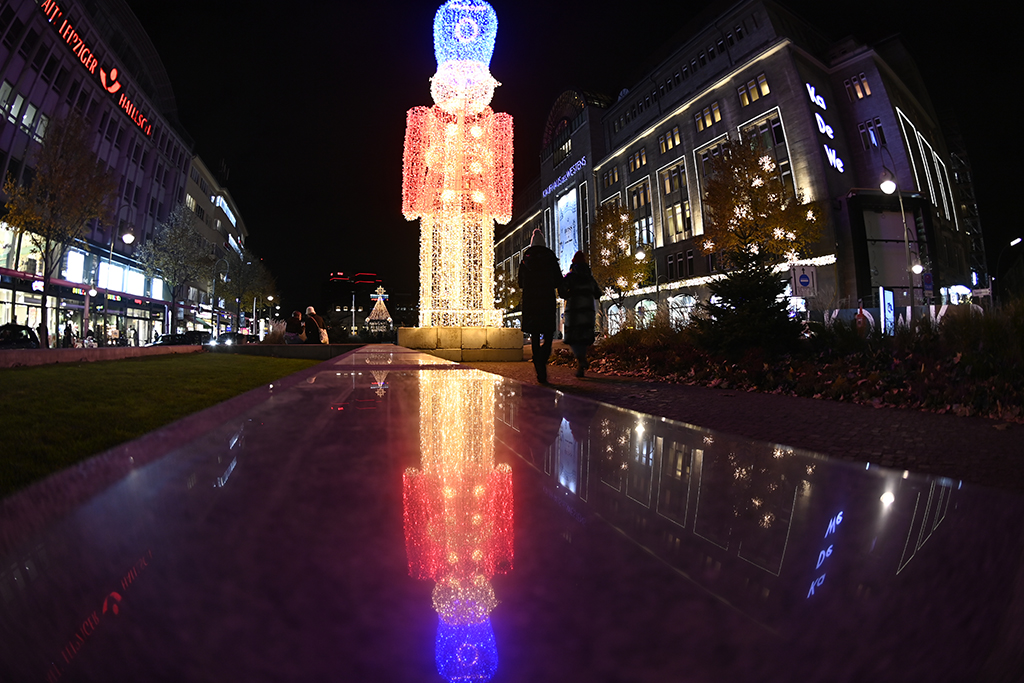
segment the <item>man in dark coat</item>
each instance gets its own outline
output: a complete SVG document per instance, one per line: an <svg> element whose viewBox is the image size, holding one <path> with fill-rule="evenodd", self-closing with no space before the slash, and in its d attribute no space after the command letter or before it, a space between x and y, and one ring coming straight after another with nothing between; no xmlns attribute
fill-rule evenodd
<svg viewBox="0 0 1024 683"><path fill-rule="evenodd" d="M539 229L535 229L532 234L531 245L525 252L517 274L518 284L522 293L522 330L531 335L531 344L537 377L540 383L547 383L546 365L551 353L552 341L556 324L556 290L562 285L562 277L558 261L553 251L546 247L543 234Z"/></svg>
<svg viewBox="0 0 1024 683"><path fill-rule="evenodd" d="M595 302L601 295L601 289L594 278L582 252L578 252L574 255L569 273L565 276L561 294L566 300L564 341L572 350L577 359L578 366L576 376L583 377L587 366L587 349L595 340L596 313Z"/></svg>

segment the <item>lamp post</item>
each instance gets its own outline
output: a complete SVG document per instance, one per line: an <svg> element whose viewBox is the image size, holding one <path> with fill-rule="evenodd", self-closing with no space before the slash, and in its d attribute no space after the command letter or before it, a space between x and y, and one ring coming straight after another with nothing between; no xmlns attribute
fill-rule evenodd
<svg viewBox="0 0 1024 683"><path fill-rule="evenodd" d="M109 292L110 288L110 273L112 269L112 261L115 241L120 231L120 224L116 224L112 227L108 257L108 269L106 285L105 289ZM121 240L127 245L131 244L135 241L134 228L129 220L127 228L127 231L120 235ZM109 295L105 295L104 305L103 326L103 336L105 342L108 338L108 325L107 320ZM131 209L129 205L125 204L117 211L118 216L123 208L128 208L130 216ZM99 268L97 268L97 286L99 286ZM94 296L95 289L90 289L90 295Z"/></svg>
<svg viewBox="0 0 1024 683"><path fill-rule="evenodd" d="M223 257L214 262L213 281L211 291L212 304L211 308L214 326L214 338L219 338L219 318L217 314L216 284L219 272L217 267L219 263L224 262L225 266L225 275L226 279L230 279L230 263Z"/></svg>
<svg viewBox="0 0 1024 683"><path fill-rule="evenodd" d="M1016 246L1022 242L1022 238L1018 237L1012 240L1001 250L997 259L997 264L995 274L990 278L993 282L997 280L1001 282L1001 262L1004 254L1010 249ZM998 298L1001 305L1003 302L1003 293L1000 293ZM993 286L993 294L995 294L994 285Z"/></svg>
<svg viewBox="0 0 1024 683"><path fill-rule="evenodd" d="M894 171L885 166L883 157L882 163L883 171L880 183L880 189L887 195L897 194L903 227L906 259L906 270L908 281L908 290L912 306L915 302L914 288L911 274L920 274L923 270L921 264L912 262L909 244L909 232L902 197L902 193L899 189ZM891 164L895 169L895 162L892 155L885 144L879 146L881 150L888 154Z"/></svg>
<svg viewBox="0 0 1024 683"><path fill-rule="evenodd" d="M657 306L660 308L660 290L657 257L652 257L654 268ZM641 249L636 252L635 256L638 261L643 261L646 257L646 253Z"/></svg>

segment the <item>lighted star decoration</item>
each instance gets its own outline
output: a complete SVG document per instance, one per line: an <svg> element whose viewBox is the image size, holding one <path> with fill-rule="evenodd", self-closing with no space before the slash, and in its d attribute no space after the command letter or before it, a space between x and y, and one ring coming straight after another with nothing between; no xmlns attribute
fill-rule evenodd
<svg viewBox="0 0 1024 683"><path fill-rule="evenodd" d="M450 0L438 9L434 23L434 40L438 69L431 81L432 107L416 107L408 111L403 164L403 214L407 220L420 219L420 326L501 326L502 312L494 308L494 221L505 224L511 221L513 128L509 114L493 112L489 106L497 81L488 73L498 22L492 7L482 0Z"/></svg>

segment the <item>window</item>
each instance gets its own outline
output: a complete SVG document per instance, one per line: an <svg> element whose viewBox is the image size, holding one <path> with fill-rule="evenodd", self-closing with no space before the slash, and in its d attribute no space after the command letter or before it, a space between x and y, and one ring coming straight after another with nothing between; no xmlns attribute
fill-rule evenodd
<svg viewBox="0 0 1024 683"><path fill-rule="evenodd" d="M721 115L718 101L716 101L695 115L695 121L698 132L710 127L715 123L721 121Z"/></svg>
<svg viewBox="0 0 1024 683"><path fill-rule="evenodd" d="M193 198L191 194L186 194L185 202L187 207L195 213L197 207L195 199Z"/></svg>
<svg viewBox="0 0 1024 683"><path fill-rule="evenodd" d="M784 131L781 121L777 112L773 112L772 114L743 128L741 132L742 139L752 139L757 140L759 146L772 156L776 164L776 170L786 187L795 190L793 182L791 165L789 160Z"/></svg>
<svg viewBox="0 0 1024 683"><path fill-rule="evenodd" d="M687 250L686 257L685 274L689 276L694 274L694 254L693 250Z"/></svg>
<svg viewBox="0 0 1024 683"><path fill-rule="evenodd" d="M737 25L734 29L735 34L737 39L741 41L744 37L743 26Z"/></svg>
<svg viewBox="0 0 1024 683"><path fill-rule="evenodd" d="M659 148L662 154L670 150L680 145L680 140L679 125L675 126L664 134L659 136Z"/></svg>
<svg viewBox="0 0 1024 683"><path fill-rule="evenodd" d="M735 41L732 33L728 33L727 36L728 45L731 47L735 45Z"/></svg>
<svg viewBox="0 0 1024 683"><path fill-rule="evenodd" d="M770 91L765 74L761 73L755 78L751 79L739 87L738 90L741 106L745 106L757 100L762 96L768 95Z"/></svg>
<svg viewBox="0 0 1024 683"><path fill-rule="evenodd" d="M629 157L629 168L630 172L636 171L647 164L645 148L642 148Z"/></svg>
<svg viewBox="0 0 1024 683"><path fill-rule="evenodd" d="M659 184L663 197L662 205L663 209L662 221L664 234L668 236L680 236L684 239L692 237L692 224L686 179L685 164L681 162L660 172Z"/></svg>
<svg viewBox="0 0 1024 683"><path fill-rule="evenodd" d="M6 79L0 86L0 109L7 109L13 91L13 87Z"/></svg>
<svg viewBox="0 0 1024 683"><path fill-rule="evenodd" d="M706 54L702 51L698 56L698 60L701 67L705 66L707 65L707 61Z"/></svg>
<svg viewBox="0 0 1024 683"><path fill-rule="evenodd" d="M42 142L45 136L49 121L48 116L40 114L39 121L34 134L34 139L38 142Z"/></svg>
<svg viewBox="0 0 1024 683"><path fill-rule="evenodd" d="M51 56L47 62L41 73L41 78L47 82L51 82L57 70L59 64L59 60L55 56Z"/></svg>
<svg viewBox="0 0 1024 683"><path fill-rule="evenodd" d="M858 124L859 131L863 149L867 150L873 147L886 144L886 140L882 128L881 122L879 118L875 118Z"/></svg>
<svg viewBox="0 0 1024 683"><path fill-rule="evenodd" d="M30 29L27 34L18 51L21 56L27 60L38 43L40 35L35 29ZM33 63L33 66L37 72L40 67L40 65ZM36 54L36 60L41 60L40 56ZM42 57L45 58L45 53Z"/></svg>
<svg viewBox="0 0 1024 683"><path fill-rule="evenodd" d="M720 54L725 52L725 45L723 40L719 39L717 43L718 51Z"/></svg>
<svg viewBox="0 0 1024 683"><path fill-rule="evenodd" d="M872 94L865 75L862 71L858 76L854 76L844 81L845 88L847 92L849 100L852 102L867 97Z"/></svg>
<svg viewBox="0 0 1024 683"><path fill-rule="evenodd" d="M715 46L713 46L715 45L709 46L708 51L707 49L709 59L714 60L716 55L715 50Z"/></svg>
<svg viewBox="0 0 1024 683"><path fill-rule="evenodd" d="M633 215L636 241L637 245L646 245L653 244L653 224L649 180L644 180L629 190L629 200Z"/></svg>

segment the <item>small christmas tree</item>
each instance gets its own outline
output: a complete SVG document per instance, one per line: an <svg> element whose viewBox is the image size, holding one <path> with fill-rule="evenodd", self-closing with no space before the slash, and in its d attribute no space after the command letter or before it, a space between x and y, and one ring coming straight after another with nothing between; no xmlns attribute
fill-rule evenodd
<svg viewBox="0 0 1024 683"><path fill-rule="evenodd" d="M384 302L386 298L384 287L378 287L375 294L370 297L376 300L375 306L367 318L367 325L371 332L386 332L390 327L392 320Z"/></svg>

